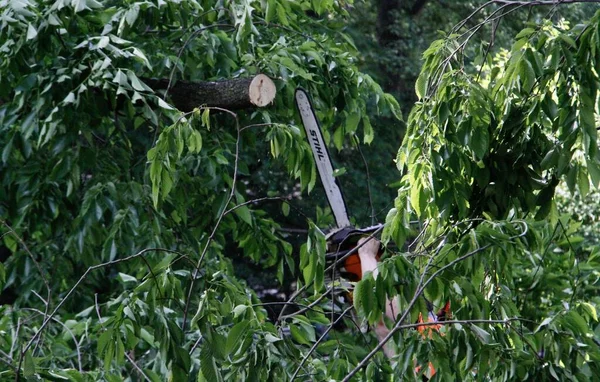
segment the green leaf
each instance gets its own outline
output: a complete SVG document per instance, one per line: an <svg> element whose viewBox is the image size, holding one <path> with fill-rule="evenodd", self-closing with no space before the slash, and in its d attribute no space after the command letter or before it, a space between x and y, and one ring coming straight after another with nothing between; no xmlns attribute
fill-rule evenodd
<svg viewBox="0 0 600 382"><path fill-rule="evenodd" d="M486 126L476 126L472 134L472 137L469 143L469 147L473 150L478 159L483 159L488 151L489 143L489 132Z"/></svg>
<svg viewBox="0 0 600 382"><path fill-rule="evenodd" d="M281 339L275 336L270 333L266 333L265 336L265 340L270 343L277 342L277 341L281 341Z"/></svg>
<svg viewBox="0 0 600 382"><path fill-rule="evenodd" d="M202 346L200 354L200 368L202 376L208 381L213 381L217 382L223 380L217 368L217 366L212 353L208 346Z"/></svg>
<svg viewBox="0 0 600 382"><path fill-rule="evenodd" d="M420 217L424 215L427 204L427 197L425 191L421 185L422 184L416 184L411 188L410 201L411 205L415 211L416 215Z"/></svg>
<svg viewBox="0 0 600 382"><path fill-rule="evenodd" d="M288 216L290 211L290 207L289 203L285 202L283 202L281 206L282 212L285 217L287 217Z"/></svg>
<svg viewBox="0 0 600 382"><path fill-rule="evenodd" d="M362 119L364 132L364 137L363 142L366 144L371 144L374 138L374 131L369 118L365 115Z"/></svg>
<svg viewBox="0 0 600 382"><path fill-rule="evenodd" d="M536 30L532 28L526 28L522 30L515 36L515 40L518 40L522 38L526 38L532 35Z"/></svg>
<svg viewBox="0 0 600 382"><path fill-rule="evenodd" d="M253 226L253 222L251 213L248 207L244 205L239 207L234 210L235 214L247 224L250 226Z"/></svg>
<svg viewBox="0 0 600 382"><path fill-rule="evenodd" d="M353 111L353 112L348 113L346 120L346 125L345 123L347 133L353 133L357 130L358 124L360 120L360 116L358 112Z"/></svg>
<svg viewBox="0 0 600 382"><path fill-rule="evenodd" d="M23 375L28 378L33 377L36 373L36 365L31 353L31 350L28 350L25 354L23 364Z"/></svg>
<svg viewBox="0 0 600 382"><path fill-rule="evenodd" d="M245 333L247 330L250 322L245 320L240 322L233 327L230 331L227 336L226 349L226 354L231 354L239 346L240 342L244 337Z"/></svg>
<svg viewBox="0 0 600 382"><path fill-rule="evenodd" d="M163 200L167 197L171 190L173 186L173 180L169 171L162 171L161 178L161 196Z"/></svg>
<svg viewBox="0 0 600 382"><path fill-rule="evenodd" d="M490 344L492 338L490 334L488 332L481 328L475 325L469 325L472 330L481 341L485 344Z"/></svg>
<svg viewBox="0 0 600 382"><path fill-rule="evenodd" d="M120 272L118 275L120 280L125 283L127 282L131 282L136 283L138 282L137 278L134 277Z"/></svg>
<svg viewBox="0 0 600 382"><path fill-rule="evenodd" d="M248 307L247 305L238 305L233 309L234 317L235 318L236 318L241 315L244 314Z"/></svg>
<svg viewBox="0 0 600 382"><path fill-rule="evenodd" d="M113 331L112 329L109 329L104 332L98 337L97 347L97 351L100 357L104 352L105 352L108 347L110 342L112 341L112 337Z"/></svg>
<svg viewBox="0 0 600 382"><path fill-rule="evenodd" d="M576 312L571 310L563 318L565 323L572 331L574 335L579 335L583 336L590 332L590 329L587 324L583 317Z"/></svg>
<svg viewBox="0 0 600 382"><path fill-rule="evenodd" d="M347 172L346 168L342 167L344 168L339 168L335 169L333 173L333 177L338 177L345 174Z"/></svg>
<svg viewBox="0 0 600 382"><path fill-rule="evenodd" d="M396 119L400 120L404 119L402 117L402 113L401 108L397 100L391 94L385 93L383 97L387 103Z"/></svg>
<svg viewBox="0 0 600 382"><path fill-rule="evenodd" d="M202 136L200 132L196 130L192 130L190 135L188 144L188 148L191 153L198 153L201 151L203 142L202 140Z"/></svg>
<svg viewBox="0 0 600 382"><path fill-rule="evenodd" d="M277 3L277 11L278 19L281 24L285 26L289 26L289 23L287 14L284 7L279 3Z"/></svg>
<svg viewBox="0 0 600 382"><path fill-rule="evenodd" d="M276 0L267 0L267 8L265 14L265 21L268 25L272 19L273 20L276 11L277 5L277 4Z"/></svg>
<svg viewBox="0 0 600 382"><path fill-rule="evenodd" d="M160 107L167 110L175 110L173 107L161 99L161 98L158 97L156 98L159 106Z"/></svg>
<svg viewBox="0 0 600 382"><path fill-rule="evenodd" d="M37 37L38 33L35 27L30 23L29 22L28 26L26 38L28 40L34 39Z"/></svg>
<svg viewBox="0 0 600 382"><path fill-rule="evenodd" d="M293 324L290 324L289 326L292 337L295 341L301 344L308 345L310 345L310 341L306 338L306 333L305 333L297 326Z"/></svg>
<svg viewBox="0 0 600 382"><path fill-rule="evenodd" d="M1 292L4 288L6 281L6 270L3 264L3 263L0 262L0 290Z"/></svg>
<svg viewBox="0 0 600 382"><path fill-rule="evenodd" d="M205 108L202 113L201 119L202 121L203 126L205 126L210 132L210 110L209 108Z"/></svg>
<svg viewBox="0 0 600 382"><path fill-rule="evenodd" d="M341 150L343 146L344 136L344 130L341 126L335 130L333 137L333 140L334 144L337 149L337 150Z"/></svg>
<svg viewBox="0 0 600 382"><path fill-rule="evenodd" d="M596 308L591 304L587 302L582 302L584 303L581 303L582 308L586 311L586 313L594 319L594 321L598 321L598 317L597 315Z"/></svg>
<svg viewBox="0 0 600 382"><path fill-rule="evenodd" d="M1 158L3 163L5 164L7 163L11 153L13 145L14 137L12 137L4 147L2 151L2 155Z"/></svg>
<svg viewBox="0 0 600 382"><path fill-rule="evenodd" d="M520 69L520 74L523 84L523 89L528 93L530 93L536 81L535 72L531 63L527 59L523 58L521 62Z"/></svg>
<svg viewBox="0 0 600 382"><path fill-rule="evenodd" d="M422 72L417 79L415 85L415 91L418 98L420 100L424 98L427 92L427 74L424 72Z"/></svg>

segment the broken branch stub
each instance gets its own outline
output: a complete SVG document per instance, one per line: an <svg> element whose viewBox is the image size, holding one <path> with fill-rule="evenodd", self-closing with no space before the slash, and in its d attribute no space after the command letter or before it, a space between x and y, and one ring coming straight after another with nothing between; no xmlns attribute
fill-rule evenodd
<svg viewBox="0 0 600 382"><path fill-rule="evenodd" d="M272 103L276 95L276 88L274 83L267 75L259 74L253 77L207 82L194 82L181 80L171 84L168 90L168 96L176 108L187 113L200 106L217 107L232 110L236 110L248 108L264 107ZM154 90L166 90L169 86L169 79L150 79L144 78L143 81Z"/></svg>

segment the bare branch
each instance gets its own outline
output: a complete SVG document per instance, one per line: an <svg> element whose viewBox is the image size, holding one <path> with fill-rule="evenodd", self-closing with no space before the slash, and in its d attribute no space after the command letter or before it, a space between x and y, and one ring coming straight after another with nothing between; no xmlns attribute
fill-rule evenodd
<svg viewBox="0 0 600 382"><path fill-rule="evenodd" d="M252 204L259 203L265 201L279 201L283 200L287 201L291 200L291 196L286 196L282 197L266 197L253 199L236 205L233 207L229 209L224 212L224 216L238 209L239 208Z"/></svg>
<svg viewBox="0 0 600 382"><path fill-rule="evenodd" d="M82 364L82 360L80 341L77 340L74 334L71 329L58 319L52 316L52 320L56 322L62 326L69 334L74 342L76 348L78 365L78 370L79 372L83 372ZM32 311L39 314L43 316L45 315L45 313L37 309L31 308L23 308L23 310L27 310Z"/></svg>
<svg viewBox="0 0 600 382"><path fill-rule="evenodd" d="M339 321L343 319L345 315L353 309L353 306L350 306L340 314L340 316L332 323L328 327L317 341L313 345L306 355L304 356L291 378L291 382L296 378L300 370L304 364L311 355L316 349L318 346L325 338L332 329Z"/></svg>
<svg viewBox="0 0 600 382"><path fill-rule="evenodd" d="M294 305L293 300L298 297L301 293L308 289L309 284L306 284L294 292L287 301L284 305L276 321L276 323L281 321L284 317L284 313L288 305Z"/></svg>
<svg viewBox="0 0 600 382"><path fill-rule="evenodd" d="M27 351L32 346L33 342L37 340L50 321L51 321L58 311L71 296L77 288L87 277L92 271L117 264L131 260L150 252L163 252L172 253L180 255L180 252L162 248L147 248L133 255L128 256L124 258L114 260L92 266L89 267L70 290L66 294L50 314L45 317L40 327L27 344L21 351L21 360L19 363L19 370L24 355Z"/></svg>
<svg viewBox="0 0 600 382"><path fill-rule="evenodd" d="M311 309L317 305L326 297L328 293L334 290L336 288L330 287L332 288L329 288L323 293L314 301L308 305L296 312L292 313L288 315L283 315L279 317L278 321L282 319L290 318L303 313ZM289 305L287 304L297 305L301 305L301 304L289 302L285 302L282 304Z"/></svg>
<svg viewBox="0 0 600 382"><path fill-rule="evenodd" d="M137 364L133 359L128 352L125 352L125 356L137 371L143 376L146 381L152 381L149 377Z"/></svg>

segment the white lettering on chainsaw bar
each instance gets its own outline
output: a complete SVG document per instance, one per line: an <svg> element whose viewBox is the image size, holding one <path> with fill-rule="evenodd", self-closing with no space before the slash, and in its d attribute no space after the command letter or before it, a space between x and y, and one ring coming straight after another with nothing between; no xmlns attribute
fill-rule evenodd
<svg viewBox="0 0 600 382"><path fill-rule="evenodd" d="M296 101L301 117L316 164L319 175L327 196L328 201L331 207L338 227L345 227L350 226L345 203L343 196L334 176L332 164L315 114L307 94L301 89L297 89L295 95Z"/></svg>

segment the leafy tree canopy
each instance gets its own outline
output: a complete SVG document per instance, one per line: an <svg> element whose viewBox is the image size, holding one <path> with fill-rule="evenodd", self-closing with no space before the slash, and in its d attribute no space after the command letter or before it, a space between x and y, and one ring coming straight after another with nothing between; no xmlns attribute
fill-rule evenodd
<svg viewBox="0 0 600 382"><path fill-rule="evenodd" d="M0 308L0 358L2 379L99 380L326 380L420 378L430 361L438 379L525 379L537 376L586 380L599 373L597 298L598 250L577 237L578 226L557 211L554 193L564 179L570 192L586 193L600 182L597 142L599 34L600 14L578 26L540 21L519 32L511 49L470 61L464 52L478 28L435 41L426 52L416 90L419 100L407 119L407 131L396 161L401 178L394 208L389 212L383 234L386 249L377 279L368 274L355 287L353 305L340 303L340 292L347 288L325 263L325 239L320 229L332 221L326 212L304 222L309 237L297 251L268 204L277 203L284 215L297 213L298 193L263 186L275 165L302 191L313 190L317 178L310 151L298 123L292 94L297 85L309 89L332 148L350 150L376 139L371 119L378 111L399 117L399 104L357 66L359 53L344 29L350 8L346 2L265 0L124 2L78 0L53 2L0 1L0 225L6 260L0 264L0 286L16 295ZM262 72L275 80L278 92L274 106L263 109L232 111L202 106L186 114L174 108L168 93L152 90L149 79L204 81L250 76ZM240 253L274 272L279 279L297 278L298 291L276 320L268 320L265 303L234 274L230 254ZM397 298L402 309L395 322L388 322L397 357L387 361L374 337L359 330L362 323L376 324L385 310L386 298ZM437 307L450 300L453 318L439 332L425 338L413 328L418 314L427 311L427 300ZM354 306L359 320L349 314Z"/></svg>

